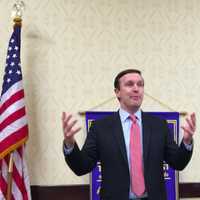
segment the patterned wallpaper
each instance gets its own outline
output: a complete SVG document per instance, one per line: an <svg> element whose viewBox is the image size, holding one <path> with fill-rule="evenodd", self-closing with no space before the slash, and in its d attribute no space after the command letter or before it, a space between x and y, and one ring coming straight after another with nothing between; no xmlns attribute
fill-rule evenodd
<svg viewBox="0 0 200 200"><path fill-rule="evenodd" d="M118 102L114 99L113 86L113 79L120 70L132 67L142 70L145 80L145 90L147 94L143 104L143 111L171 111L147 95L152 96L165 104L173 110L180 111L196 112L198 120L200 111L199 103L200 95L200 83L199 79L200 69L200 1L196 0L108 0L50 0L30 0L25 2L26 6L23 18L22 41L21 55L28 116L29 120L30 136L27 146L27 160L31 183L39 185L81 184L89 182L89 176L76 177L65 164L62 153L62 140L61 115L62 111L69 111L75 114L79 120L79 124L84 127L76 137L81 147L85 138L85 132L84 117L76 114L80 111L88 110L96 106L95 110L117 110ZM12 6L15 1L0 0L0 61L1 65L0 72L1 78L3 74L7 45L12 31L12 22L10 16ZM197 133L195 137L195 143L194 154L189 165L180 175L180 182L200 182L200 178L198 148L200 141L198 134L199 130L199 124L197 120Z"/></svg>

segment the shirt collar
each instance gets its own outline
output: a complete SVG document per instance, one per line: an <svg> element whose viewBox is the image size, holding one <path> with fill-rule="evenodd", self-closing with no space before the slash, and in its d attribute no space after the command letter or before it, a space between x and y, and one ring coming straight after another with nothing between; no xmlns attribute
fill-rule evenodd
<svg viewBox="0 0 200 200"><path fill-rule="evenodd" d="M121 108L119 110L119 114L122 122L126 122L125 121L130 115L128 112ZM134 114L139 122L141 122L141 117L142 113L140 108L135 114L134 112Z"/></svg>

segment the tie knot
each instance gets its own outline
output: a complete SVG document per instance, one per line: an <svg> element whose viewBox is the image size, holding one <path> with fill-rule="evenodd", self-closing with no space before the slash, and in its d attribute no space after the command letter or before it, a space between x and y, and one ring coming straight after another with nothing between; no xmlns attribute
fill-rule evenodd
<svg viewBox="0 0 200 200"><path fill-rule="evenodd" d="M130 119L131 119L133 123L136 123L137 119L135 115L130 115Z"/></svg>

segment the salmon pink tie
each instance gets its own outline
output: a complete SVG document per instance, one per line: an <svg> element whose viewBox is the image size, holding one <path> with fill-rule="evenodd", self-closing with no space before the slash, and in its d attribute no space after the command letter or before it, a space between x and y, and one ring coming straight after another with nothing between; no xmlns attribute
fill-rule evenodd
<svg viewBox="0 0 200 200"><path fill-rule="evenodd" d="M130 118L132 121L132 123L130 133L130 166L131 186L131 190L135 195L139 197L144 194L145 190L145 186L143 169L142 158L142 150L140 138L140 128L136 118L135 115L131 115Z"/></svg>

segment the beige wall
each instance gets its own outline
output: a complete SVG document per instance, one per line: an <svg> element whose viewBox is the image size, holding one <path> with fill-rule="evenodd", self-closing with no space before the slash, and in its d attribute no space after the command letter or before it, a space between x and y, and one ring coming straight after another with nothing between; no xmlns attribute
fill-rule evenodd
<svg viewBox="0 0 200 200"><path fill-rule="evenodd" d="M23 18L22 43L21 55L30 132L30 138L27 145L27 159L31 183L41 185L74 184L89 183L89 176L79 177L75 176L64 163L61 147L62 143L61 112L65 110L75 113L89 109L113 97L113 79L117 72L128 67L136 67L143 71L146 92L175 110L180 111L196 112L198 120L200 111L199 103L200 97L200 12L200 1L194 0L109 0L50 0L33 0L25 1L26 8ZM11 9L14 1L0 0L0 66L0 78L3 74L8 40L11 34L12 22L10 17ZM197 121L197 134L195 138L194 154L189 165L180 175L180 181L185 182L200 182L200 177L198 149L200 144L199 129L199 121ZM170 111L169 109L161 105L146 95L142 109L149 111ZM117 110L117 100L111 100L105 104L100 106L97 110ZM85 138L84 117L78 117L83 128L77 138L81 146Z"/></svg>

